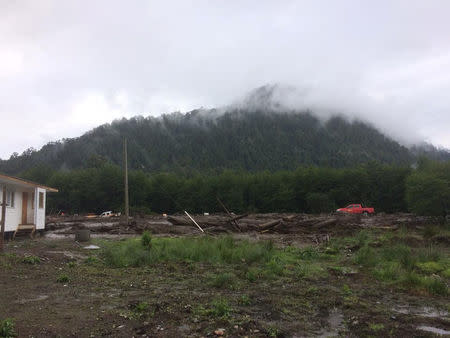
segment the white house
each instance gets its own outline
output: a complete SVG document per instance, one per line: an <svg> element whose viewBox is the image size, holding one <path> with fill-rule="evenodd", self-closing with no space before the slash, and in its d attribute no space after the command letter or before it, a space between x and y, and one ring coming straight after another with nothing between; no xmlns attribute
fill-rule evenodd
<svg viewBox="0 0 450 338"><path fill-rule="evenodd" d="M6 189L6 203L5 226L5 232L16 232L19 230L26 229L34 231L44 229L45 227L45 218L46 196L46 192L56 192L59 190L19 178L0 174L0 200L2 203L3 193L3 189ZM0 211L2 211L2 204L0 204Z"/></svg>

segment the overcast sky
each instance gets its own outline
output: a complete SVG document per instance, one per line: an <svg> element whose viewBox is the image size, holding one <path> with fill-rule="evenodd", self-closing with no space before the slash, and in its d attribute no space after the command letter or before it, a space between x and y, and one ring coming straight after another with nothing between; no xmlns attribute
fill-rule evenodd
<svg viewBox="0 0 450 338"><path fill-rule="evenodd" d="M1 125L0 158L8 158L12 152L21 152L29 147L39 148L47 142L79 135L97 125L122 117L157 115L165 112L184 111L203 106L208 108L225 105L238 99L254 88L265 84L278 83L298 87L303 94L298 104L314 107L321 111L332 110L370 121L403 142L427 141L450 148L450 0L369 1L319 0L303 1L223 0L193 1L31 0L0 1L0 107Z"/></svg>

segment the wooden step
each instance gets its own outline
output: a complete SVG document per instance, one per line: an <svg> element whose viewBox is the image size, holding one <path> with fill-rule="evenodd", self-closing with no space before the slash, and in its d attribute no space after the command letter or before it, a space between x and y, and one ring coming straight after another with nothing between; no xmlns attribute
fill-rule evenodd
<svg viewBox="0 0 450 338"><path fill-rule="evenodd" d="M13 235L13 239L15 239L16 235L19 231L30 231L30 236L32 239L36 230L36 225L34 224L19 224Z"/></svg>

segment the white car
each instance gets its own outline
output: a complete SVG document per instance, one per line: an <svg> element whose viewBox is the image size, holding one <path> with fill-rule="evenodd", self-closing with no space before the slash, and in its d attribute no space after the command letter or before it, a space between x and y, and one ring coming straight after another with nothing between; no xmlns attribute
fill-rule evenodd
<svg viewBox="0 0 450 338"><path fill-rule="evenodd" d="M113 215L112 211L106 211L102 213L101 212L100 217L109 217L113 216Z"/></svg>

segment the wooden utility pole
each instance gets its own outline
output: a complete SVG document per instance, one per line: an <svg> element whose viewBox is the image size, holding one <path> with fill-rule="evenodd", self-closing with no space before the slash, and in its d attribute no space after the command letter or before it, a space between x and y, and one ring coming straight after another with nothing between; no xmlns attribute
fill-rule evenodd
<svg viewBox="0 0 450 338"><path fill-rule="evenodd" d="M128 226L129 222L129 204L128 183L128 178L127 157L127 140L128 139L124 138L123 153L124 158L123 162L124 166L124 191L125 197L124 195L125 205L125 211L126 223Z"/></svg>
<svg viewBox="0 0 450 338"><path fill-rule="evenodd" d="M0 243L0 252L3 252L4 250L4 237L5 225L6 205L6 186L3 186L2 189L2 205L1 220L1 224Z"/></svg>

